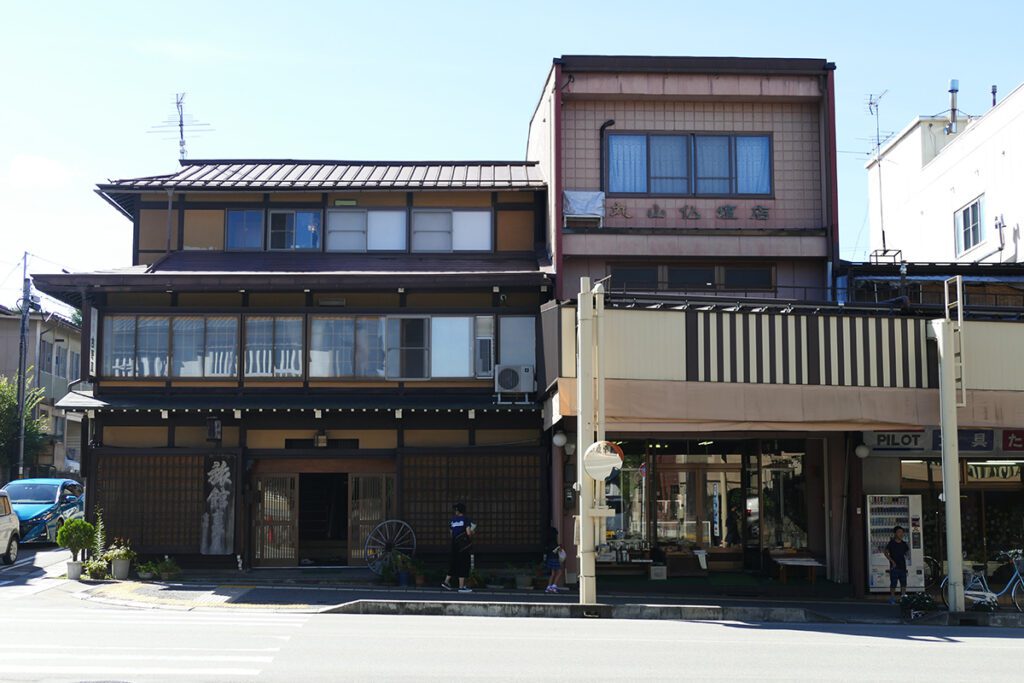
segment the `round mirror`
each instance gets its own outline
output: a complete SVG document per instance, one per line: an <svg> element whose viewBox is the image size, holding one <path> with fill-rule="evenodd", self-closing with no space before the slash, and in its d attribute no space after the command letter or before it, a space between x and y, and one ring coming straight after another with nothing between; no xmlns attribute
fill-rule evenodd
<svg viewBox="0 0 1024 683"><path fill-rule="evenodd" d="M607 479L615 469L621 469L623 464L624 456L622 449L615 443L607 441L600 441L592 444L585 452L583 458L584 471L592 478L599 481Z"/></svg>

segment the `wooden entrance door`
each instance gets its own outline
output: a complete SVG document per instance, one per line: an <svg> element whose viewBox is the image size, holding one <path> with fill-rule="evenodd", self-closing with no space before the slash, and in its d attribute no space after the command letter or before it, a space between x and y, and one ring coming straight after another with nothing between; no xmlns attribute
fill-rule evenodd
<svg viewBox="0 0 1024 683"><path fill-rule="evenodd" d="M297 566L298 559L298 474L271 474L256 477L256 508L254 516L255 548L254 565L261 567L282 567Z"/></svg>
<svg viewBox="0 0 1024 683"><path fill-rule="evenodd" d="M350 474L349 479L349 526L348 559L350 565L360 565L365 563L364 545L368 536L378 524L393 517L395 511L394 476L390 474Z"/></svg>

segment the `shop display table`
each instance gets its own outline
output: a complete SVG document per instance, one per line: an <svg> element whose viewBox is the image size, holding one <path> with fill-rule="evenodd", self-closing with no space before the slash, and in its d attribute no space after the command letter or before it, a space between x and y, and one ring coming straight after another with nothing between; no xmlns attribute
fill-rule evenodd
<svg viewBox="0 0 1024 683"><path fill-rule="evenodd" d="M807 556L778 556L772 555L771 558L778 567L778 572L780 583L787 583L787 570L791 568L795 569L802 568L806 570L809 582L813 584L816 578L817 568L826 566L825 564L815 558Z"/></svg>

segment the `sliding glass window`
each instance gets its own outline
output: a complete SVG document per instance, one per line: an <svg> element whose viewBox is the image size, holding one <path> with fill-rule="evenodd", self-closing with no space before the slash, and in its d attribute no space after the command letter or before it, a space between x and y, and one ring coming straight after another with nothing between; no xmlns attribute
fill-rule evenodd
<svg viewBox="0 0 1024 683"><path fill-rule="evenodd" d="M771 136L764 134L705 134L615 133L608 136L606 153L607 167L606 187L611 194L686 196L769 196L772 192L772 163Z"/></svg>
<svg viewBox="0 0 1024 683"><path fill-rule="evenodd" d="M302 377L303 341L303 319L299 316L278 317L266 316L249 316L245 321L246 344L245 377Z"/></svg>
<svg viewBox="0 0 1024 683"><path fill-rule="evenodd" d="M172 326L173 330L172 345L173 351L172 376L186 378L219 377L237 377L238 341L238 319L233 317L214 317L190 316L188 317L174 317Z"/></svg>
<svg viewBox="0 0 1024 683"><path fill-rule="evenodd" d="M102 374L106 377L133 377L135 373L135 337L136 321L134 316L105 316L103 323L103 336L101 341L103 349Z"/></svg>

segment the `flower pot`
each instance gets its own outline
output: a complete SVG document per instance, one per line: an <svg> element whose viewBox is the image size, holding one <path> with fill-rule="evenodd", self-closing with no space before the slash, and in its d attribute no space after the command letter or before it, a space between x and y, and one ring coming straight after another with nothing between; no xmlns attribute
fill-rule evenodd
<svg viewBox="0 0 1024 683"><path fill-rule="evenodd" d="M515 585L517 589L531 589L533 584L533 578L528 575L515 575Z"/></svg>
<svg viewBox="0 0 1024 683"><path fill-rule="evenodd" d="M67 566L67 578L70 580L80 580L82 573L82 561L68 561Z"/></svg>
<svg viewBox="0 0 1024 683"><path fill-rule="evenodd" d="M398 572L398 585L404 587L408 587L410 584L411 575L409 571L402 570Z"/></svg>
<svg viewBox="0 0 1024 683"><path fill-rule="evenodd" d="M153 579L154 575L152 572L143 572L141 571L137 573L140 580L149 580Z"/></svg>
<svg viewBox="0 0 1024 683"><path fill-rule="evenodd" d="M426 577L422 574L417 574L414 576L414 580L416 587L421 587L425 586L426 582Z"/></svg>
<svg viewBox="0 0 1024 683"><path fill-rule="evenodd" d="M127 580L130 571L131 561L127 559L115 559L111 561L111 571L112 575L115 580Z"/></svg>

